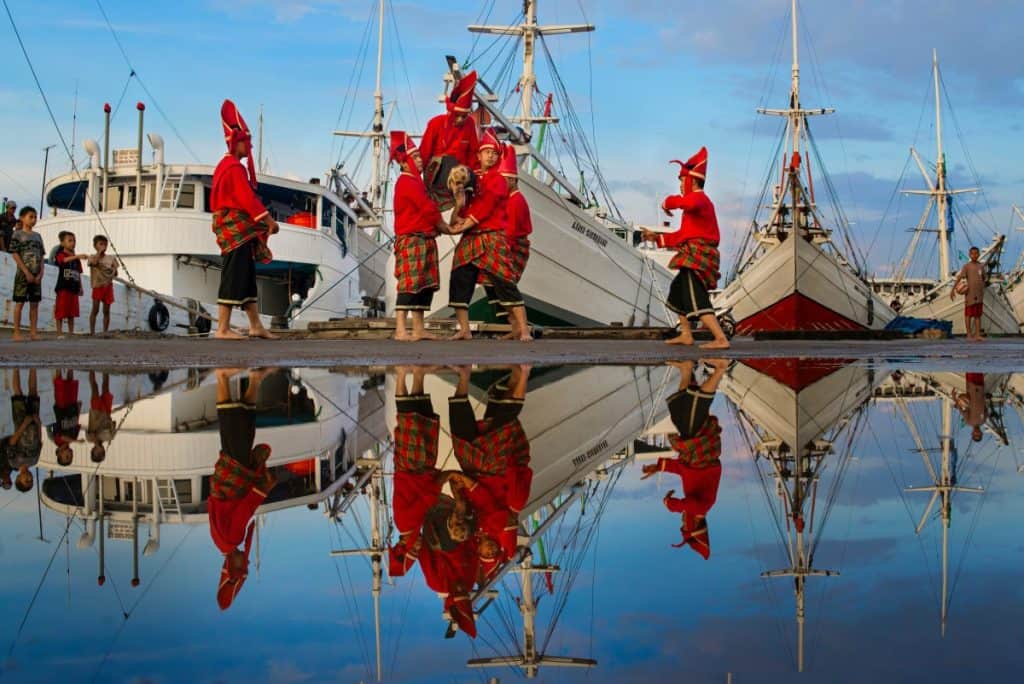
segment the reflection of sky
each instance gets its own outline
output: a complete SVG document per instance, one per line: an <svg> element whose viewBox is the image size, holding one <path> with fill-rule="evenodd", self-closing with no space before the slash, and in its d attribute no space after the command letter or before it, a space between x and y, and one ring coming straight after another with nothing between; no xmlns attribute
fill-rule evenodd
<svg viewBox="0 0 1024 684"><path fill-rule="evenodd" d="M221 560L204 527L163 526L159 553L142 559L141 587L130 588L131 543L107 541L107 585L96 587L96 549L75 549L81 526L72 524L70 551L56 547L66 519L43 509L45 543L38 541L35 498L11 491L0 493L1 645L5 650L4 676L14 681L97 680L208 681L367 681L373 646L369 564L365 559L330 560L328 550L364 543L357 525L333 528L321 513L298 508L267 515L260 539L262 563L228 612L220 612L214 600ZM969 432L954 413L962 484L986 487L986 495L963 494L954 500L950 545L951 608L946 638L939 636L940 524L934 515L919 538L912 532L929 495L901 493L904 486L927 484L928 475L900 416L886 403L871 406L814 560L816 567L839 570L842 576L808 581L806 682L914 681L955 682L983 669L992 681L1010 681L1019 669L1022 547L1015 523L1022 518L1015 455L1024 436L1017 413L1006 411L1012 447L997 447L991 435L968 450ZM596 671L542 670L541 681L723 681L731 670L735 682L773 682L794 680L795 621L791 579L760 580L759 572L788 564L756 473L724 396L714 406L724 425L723 478L716 505L709 515L712 556L706 563L690 550L669 547L678 540L678 517L664 511L659 501L668 488L681 489L670 476L639 482L639 464L630 465L611 496L590 554L585 557L548 653L598 658ZM424 586L418 569L383 590L384 663L389 682L480 681L479 674L462 667L467 657L495 655L505 634L503 609L512 626L520 624L507 601L484 614L475 644L460 634L445 641L440 600ZM909 406L927 448L937 447L940 426L937 402ZM817 515L824 515L836 458L821 478ZM538 626L542 641L551 618L551 596L541 599ZM18 628L52 555L53 562L22 629ZM513 678L508 669L488 672L505 680Z"/></svg>

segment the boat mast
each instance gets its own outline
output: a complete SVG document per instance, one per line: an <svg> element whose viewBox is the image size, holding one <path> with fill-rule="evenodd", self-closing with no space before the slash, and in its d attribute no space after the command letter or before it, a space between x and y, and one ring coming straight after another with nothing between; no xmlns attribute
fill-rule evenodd
<svg viewBox="0 0 1024 684"><path fill-rule="evenodd" d="M946 174L943 150L940 91L937 50L933 48L933 72L936 124L936 146L937 150L936 167L937 176L935 188L938 225L940 281L948 277L950 272L949 253L949 236L947 220L948 197L946 187Z"/></svg>
<svg viewBox="0 0 1024 684"><path fill-rule="evenodd" d="M371 187L371 193L372 204L378 216L383 216L384 198L381 189L384 127L384 115L382 85L383 52L385 6L385 0L379 0L378 7L378 33L376 75L374 98L374 114L372 131L373 161Z"/></svg>
<svg viewBox="0 0 1024 684"><path fill-rule="evenodd" d="M524 23L517 26L469 25L468 30L473 33L523 38L522 72L518 84L520 91L520 115L512 120L520 125L527 134L532 134L532 125L540 123L558 123L549 115L535 118L532 113L533 93L536 87L535 60L536 38L551 35L592 32L596 28L590 24L541 26L537 22L537 0L523 0Z"/></svg>
<svg viewBox="0 0 1024 684"><path fill-rule="evenodd" d="M795 153L799 151L800 145L800 128L802 121L802 117L800 113L800 76L798 41L798 27L797 0L791 0L792 47L792 68L790 109L788 115L792 139L792 147L791 152Z"/></svg>

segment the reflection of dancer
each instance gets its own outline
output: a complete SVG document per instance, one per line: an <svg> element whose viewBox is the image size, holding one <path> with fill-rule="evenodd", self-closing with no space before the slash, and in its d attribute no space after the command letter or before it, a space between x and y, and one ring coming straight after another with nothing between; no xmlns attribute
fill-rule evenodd
<svg viewBox="0 0 1024 684"><path fill-rule="evenodd" d="M982 428L987 418L987 405L984 386L984 373L965 373L966 390L963 394L957 394L954 389L953 397L957 407L961 412L964 422L972 428L971 437L973 441L978 442L982 440L983 436Z"/></svg>
<svg viewBox="0 0 1024 684"><path fill-rule="evenodd" d="M462 370L456 393L450 400L451 429L455 456L467 478L466 495L477 521L477 544L481 569L485 578L515 554L519 521L518 516L527 501L532 480L529 443L519 419L525 397L530 370L530 366L514 366L508 375L489 389L484 420L477 421L467 397L469 382L469 369Z"/></svg>
<svg viewBox="0 0 1024 684"><path fill-rule="evenodd" d="M248 386L239 401L232 401L230 379L237 371L219 368L216 372L217 382L217 408L221 445L221 449L210 484L211 492L208 501L208 513L211 537L224 557L217 593L218 604L223 611L229 608L246 580L254 526L251 519L276 482L265 466L272 452L267 444L253 445L255 441L255 407L260 385L268 371L249 371Z"/></svg>
<svg viewBox="0 0 1024 684"><path fill-rule="evenodd" d="M79 398L79 383L74 377L73 371L69 369L64 376L60 370L54 371L53 378L54 403L53 408L55 422L49 426L48 431L56 447L56 460L60 466L69 466L73 460L72 444L79 442L81 405Z"/></svg>
<svg viewBox="0 0 1024 684"><path fill-rule="evenodd" d="M726 360L710 360L711 374L703 384L697 385L693 380L694 362L673 363L680 371L680 389L668 399L668 405L673 423L679 432L670 438L676 458L659 458L657 463L643 466L643 479L663 470L679 475L682 481L684 498L673 497L674 490L670 490L662 501L669 511L680 513L682 541L674 547L688 545L707 560L711 555L706 516L715 503L721 477L721 428L717 418L709 413L714 397L728 364Z"/></svg>
<svg viewBox="0 0 1024 684"><path fill-rule="evenodd" d="M407 388L408 368L398 367L396 371L396 400L397 416L394 434L394 456L395 472L393 484L393 509L394 521L399 534L399 541L389 549L389 575L393 577L405 575L418 559L422 543L421 531L428 512L439 502L444 476L436 467L440 421L432 406L430 398L424 391L424 377L427 371L421 367L415 367L412 372L413 380L411 390Z"/></svg>

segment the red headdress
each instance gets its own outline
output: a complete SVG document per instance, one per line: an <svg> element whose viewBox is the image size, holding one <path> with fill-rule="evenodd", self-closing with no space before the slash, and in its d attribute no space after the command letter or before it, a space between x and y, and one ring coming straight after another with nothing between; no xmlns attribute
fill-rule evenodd
<svg viewBox="0 0 1024 684"><path fill-rule="evenodd" d="M411 137L405 131L391 131L390 136L390 160L400 164L404 164L410 155L418 150Z"/></svg>
<svg viewBox="0 0 1024 684"><path fill-rule="evenodd" d="M706 560L710 557L710 540L705 516L696 516L683 513L681 531L683 540L678 544L673 544L673 548L680 548L685 545L689 546Z"/></svg>
<svg viewBox="0 0 1024 684"><path fill-rule="evenodd" d="M247 577L249 558L255 526L255 521L249 523L244 542L244 562L240 568L231 567L229 555L225 554L224 562L221 570L217 594L217 601L221 610L227 610L240 591Z"/></svg>
<svg viewBox="0 0 1024 684"><path fill-rule="evenodd" d="M500 154L502 150L502 145L492 128L488 128L483 131L478 148L479 151L488 148L496 149Z"/></svg>
<svg viewBox="0 0 1024 684"><path fill-rule="evenodd" d="M684 195L692 191L692 178L698 178L702 180L706 179L707 161L708 154L706 147L702 147L697 153L684 163L678 160L673 160L669 163L679 164L680 169L678 178L684 181Z"/></svg>
<svg viewBox="0 0 1024 684"><path fill-rule="evenodd" d="M502 176L516 178L518 177L518 162L515 150L512 145L506 144L501 147L501 158L499 162L499 172Z"/></svg>
<svg viewBox="0 0 1024 684"><path fill-rule="evenodd" d="M477 634L477 629L474 616L472 603L470 598L466 593L461 593L456 595L450 594L444 598L444 608L452 620L457 624L459 629L464 632L471 638L476 638Z"/></svg>
<svg viewBox="0 0 1024 684"><path fill-rule="evenodd" d="M465 113L470 111L472 106L474 91L477 80L477 72L474 70L464 75L454 84L446 102L446 106L449 113Z"/></svg>
<svg viewBox="0 0 1024 684"><path fill-rule="evenodd" d="M247 165L250 183L254 190L257 186L257 181L254 161L251 146L251 132L242 116L235 105L231 100L225 100L221 109L221 120L229 153L233 155L238 142L247 142Z"/></svg>

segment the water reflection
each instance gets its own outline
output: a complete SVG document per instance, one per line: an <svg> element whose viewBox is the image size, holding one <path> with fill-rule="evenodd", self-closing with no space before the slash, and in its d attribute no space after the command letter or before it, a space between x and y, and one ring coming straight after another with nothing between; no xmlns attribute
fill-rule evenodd
<svg viewBox="0 0 1024 684"><path fill-rule="evenodd" d="M319 680L343 666L346 680L426 681L471 679L473 667L501 677L546 675L560 682L584 675L598 681L666 677L673 671L717 681L736 671L772 680L806 669L834 681L877 639L903 638L930 661L908 659L932 680L944 673L928 664L957 649L931 641L954 629L975 633L992 583L1019 566L1019 546L999 523L1019 518L1015 478L1024 417L1024 375L910 371L842 360L709 360L658 367L531 368L524 365L485 369L408 367L355 375L308 369L198 371L182 369L135 375L5 369L2 381L10 411L0 411L0 512L8 616L0 629L10 648L3 676L33 680L26 663L39 661L74 678L82 662L99 681L138 673L128 653L154 635L169 646L147 660L147 677L189 677L175 656L234 628L251 635L243 650L270 655L283 641L305 652L302 673ZM53 614L70 608L96 627L74 641L49 629ZM226 671L222 655L206 654L196 667L214 673ZM895 678L911 670L895 661L870 665ZM972 565L968 554L981 542L995 561ZM694 644L703 662L675 656L679 642ZM898 635L887 605L903 607ZM266 671L246 669L228 675L266 678Z"/></svg>

